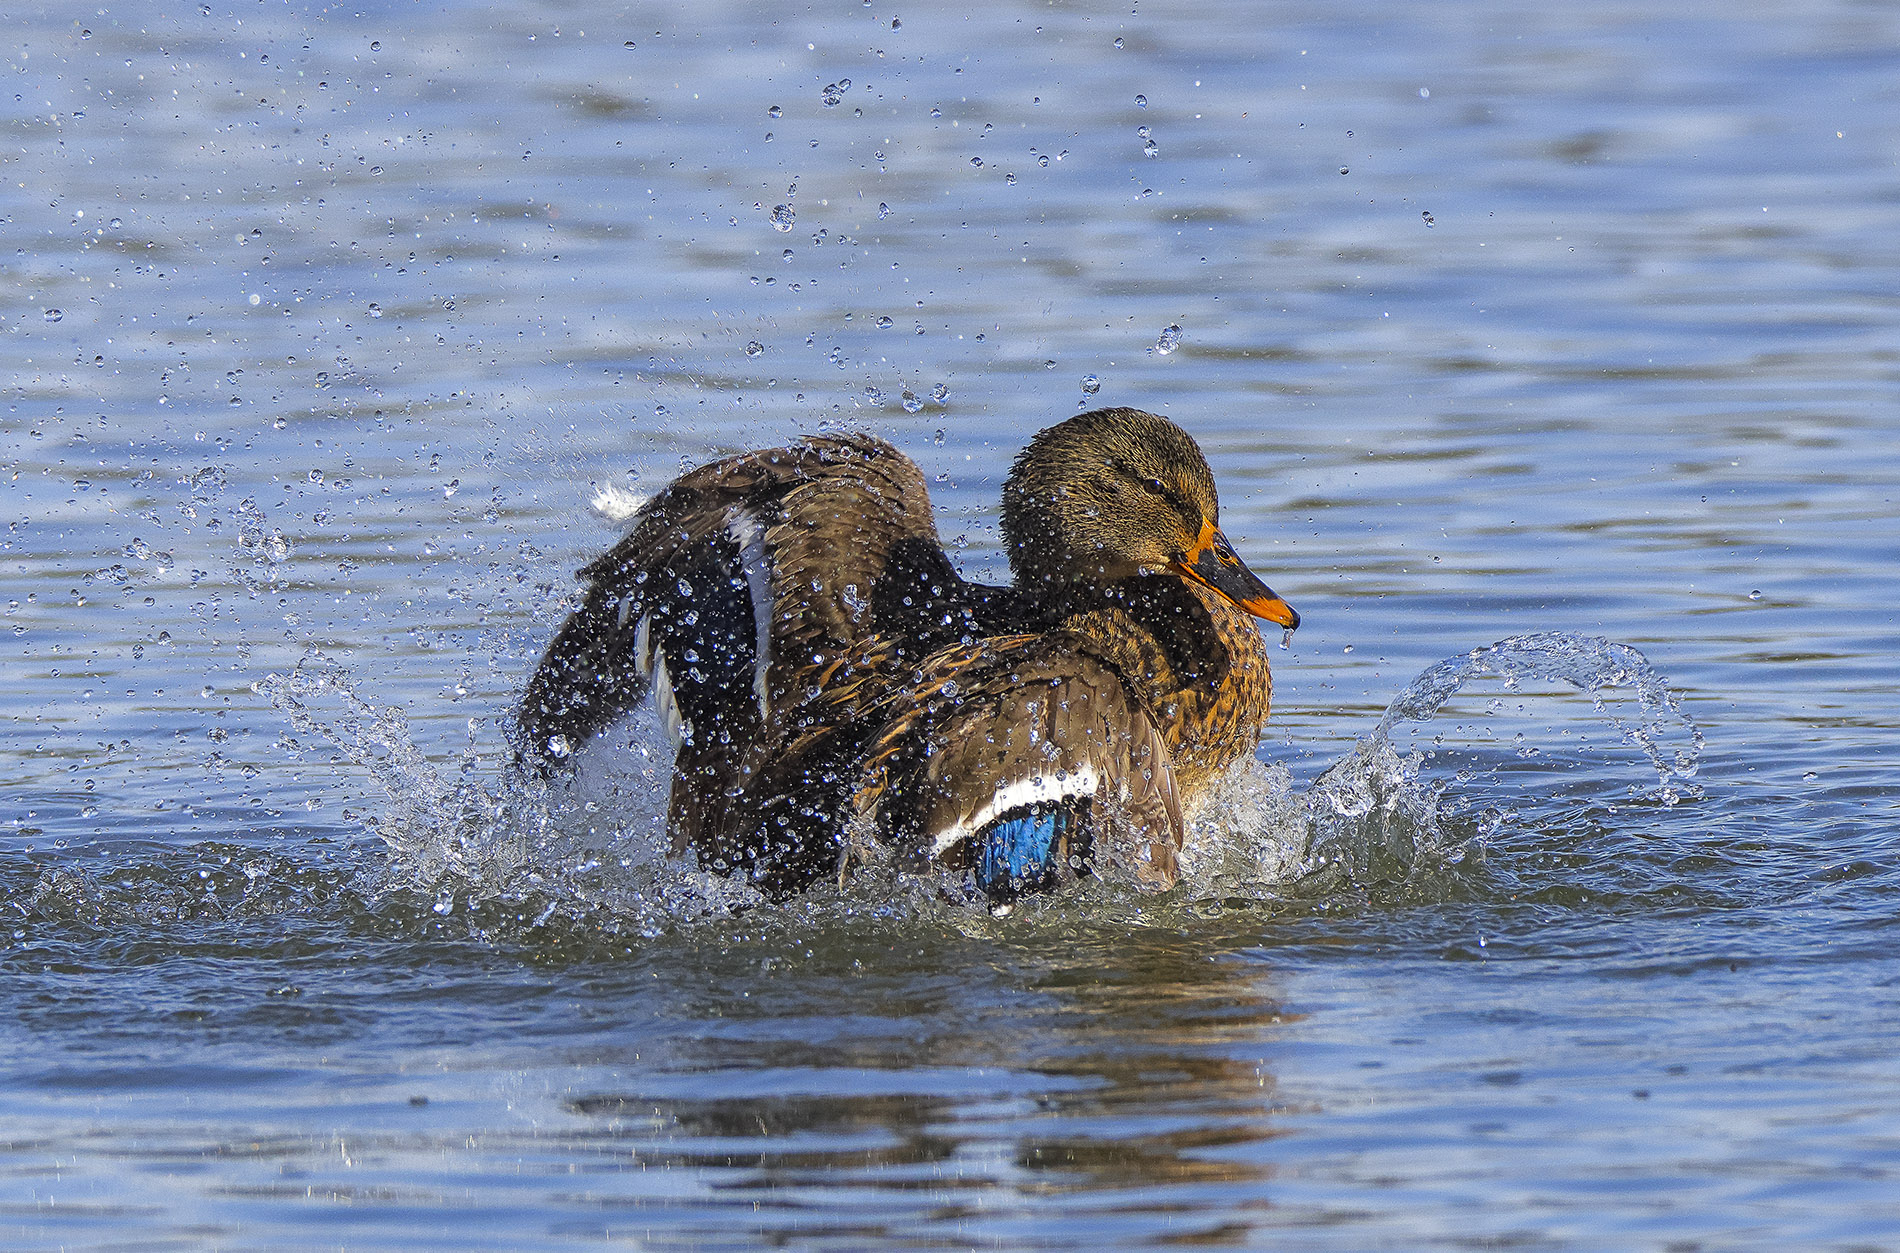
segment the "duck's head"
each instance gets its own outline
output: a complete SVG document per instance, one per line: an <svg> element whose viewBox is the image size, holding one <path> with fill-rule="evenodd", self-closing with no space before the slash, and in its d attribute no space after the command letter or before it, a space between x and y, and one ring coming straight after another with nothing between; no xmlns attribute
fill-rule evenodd
<svg viewBox="0 0 1900 1253"><path fill-rule="evenodd" d="M1017 584L1055 589L1073 583L1104 583L1142 573L1170 571L1214 591L1247 612L1292 630L1300 616L1242 563L1218 525L1218 506L1213 476L1195 440L1170 420L1135 409L1113 408L1088 412L1040 432L1016 459L1003 489L1002 526Z"/></svg>

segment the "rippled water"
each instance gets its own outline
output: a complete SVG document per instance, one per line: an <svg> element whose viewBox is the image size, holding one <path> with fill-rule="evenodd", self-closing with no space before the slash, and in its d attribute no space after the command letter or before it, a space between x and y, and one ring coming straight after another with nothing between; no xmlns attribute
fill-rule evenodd
<svg viewBox="0 0 1900 1253"><path fill-rule="evenodd" d="M1426 6L744 6L47 6L12 11L0 187L5 787L0 796L0 1243L23 1247L1087 1247L1188 1243L1289 1247L1900 1248L1899 530L1900 12L1875 3L1540 6L1452 2ZM608 804L511 788L500 721L609 526L584 505L603 486L650 491L688 462L843 422L879 431L919 459L966 571L1000 575L994 498L1012 453L1035 427L1107 403L1163 410L1200 436L1222 486L1224 529L1306 622L1276 663L1276 717L1259 762L1204 816L1197 874L1162 899L1102 885L996 919L898 879L767 907L659 856L653 765L630 755Z"/></svg>

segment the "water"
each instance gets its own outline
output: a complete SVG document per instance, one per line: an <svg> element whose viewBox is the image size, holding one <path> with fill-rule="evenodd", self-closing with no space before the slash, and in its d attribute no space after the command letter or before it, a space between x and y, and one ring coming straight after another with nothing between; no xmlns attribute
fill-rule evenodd
<svg viewBox="0 0 1900 1253"><path fill-rule="evenodd" d="M1454 2L1425 7L988 5L969 13L874 7L319 6L43 7L12 12L0 279L6 772L0 843L0 1243L23 1247L1106 1247L1189 1242L1280 1247L1900 1248L1896 587L1899 16L1871 4L1504 7ZM657 489L685 463L840 423L878 430L922 464L958 562L994 578L999 478L1030 430L1092 405L1161 409L1198 434L1221 482L1224 530L1306 621L1276 664L1276 716L1258 764L1210 807L1189 885L1160 899L1107 884L998 919L897 879L769 907L660 857L652 763L632 754L603 794L539 797L508 784L500 720L610 526L586 501Z"/></svg>

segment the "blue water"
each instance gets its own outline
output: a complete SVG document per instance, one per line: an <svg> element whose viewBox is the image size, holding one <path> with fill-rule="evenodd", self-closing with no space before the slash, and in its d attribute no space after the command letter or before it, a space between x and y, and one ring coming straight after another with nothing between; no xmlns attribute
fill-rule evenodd
<svg viewBox="0 0 1900 1253"><path fill-rule="evenodd" d="M0 168L0 470L6 714L0 721L0 1244L21 1248L1054 1247L1900 1248L1900 529L1900 96L1900 11L1883 4L1054 6L601 6L37 5L11 10ZM878 431L920 461L965 572L1000 577L995 496L1012 454L1036 427L1109 403L1164 411L1199 436L1221 484L1224 531L1305 622L1275 663L1275 717L1257 768L1205 814L1197 874L1161 899L1103 885L996 918L893 879L770 908L659 856L663 761L629 748L598 794L527 796L505 786L502 718L611 526L585 506L606 485L651 492L687 463L842 423ZM1683 715L1582 675L1596 645L1545 643L1412 687L1440 661L1547 631L1638 649Z"/></svg>

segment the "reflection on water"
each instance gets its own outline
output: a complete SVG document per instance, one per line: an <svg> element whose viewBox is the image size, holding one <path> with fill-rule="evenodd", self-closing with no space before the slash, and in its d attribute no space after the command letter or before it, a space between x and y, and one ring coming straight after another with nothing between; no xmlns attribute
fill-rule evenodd
<svg viewBox="0 0 1900 1253"><path fill-rule="evenodd" d="M1119 1239L1197 1239L1245 1231L1219 1203L1193 1213L1227 1186L1261 1184L1273 1171L1229 1151L1279 1134L1273 1076L1256 1050L1287 1021L1254 972L1182 946L1124 949L1108 936L1077 934L1072 924L1043 933L1069 943L1072 953L1023 985L976 988L977 1013L958 1022L939 1005L903 1003L901 1017L866 1025L866 1007L847 968L841 968L837 1011L854 1031L902 1030L911 1043L899 1068L880 1050L853 1050L844 1039L812 1039L826 1008L804 1003L790 1022L774 1010L739 1010L747 1034L714 1046L710 1069L650 1078L658 1090L588 1092L568 1100L571 1108L642 1170L689 1169L706 1192L672 1198L682 1242L715 1241L736 1217L754 1238L787 1239L856 1233L931 1243L1029 1240L1042 1246L1087 1247L1113 1229ZM601 1230L651 1209L651 1177L633 1173L611 1181L595 1177L578 1202L607 1211ZM783 1076L769 1092L750 1081L765 1068ZM874 1072L848 1069L854 1051Z"/></svg>

